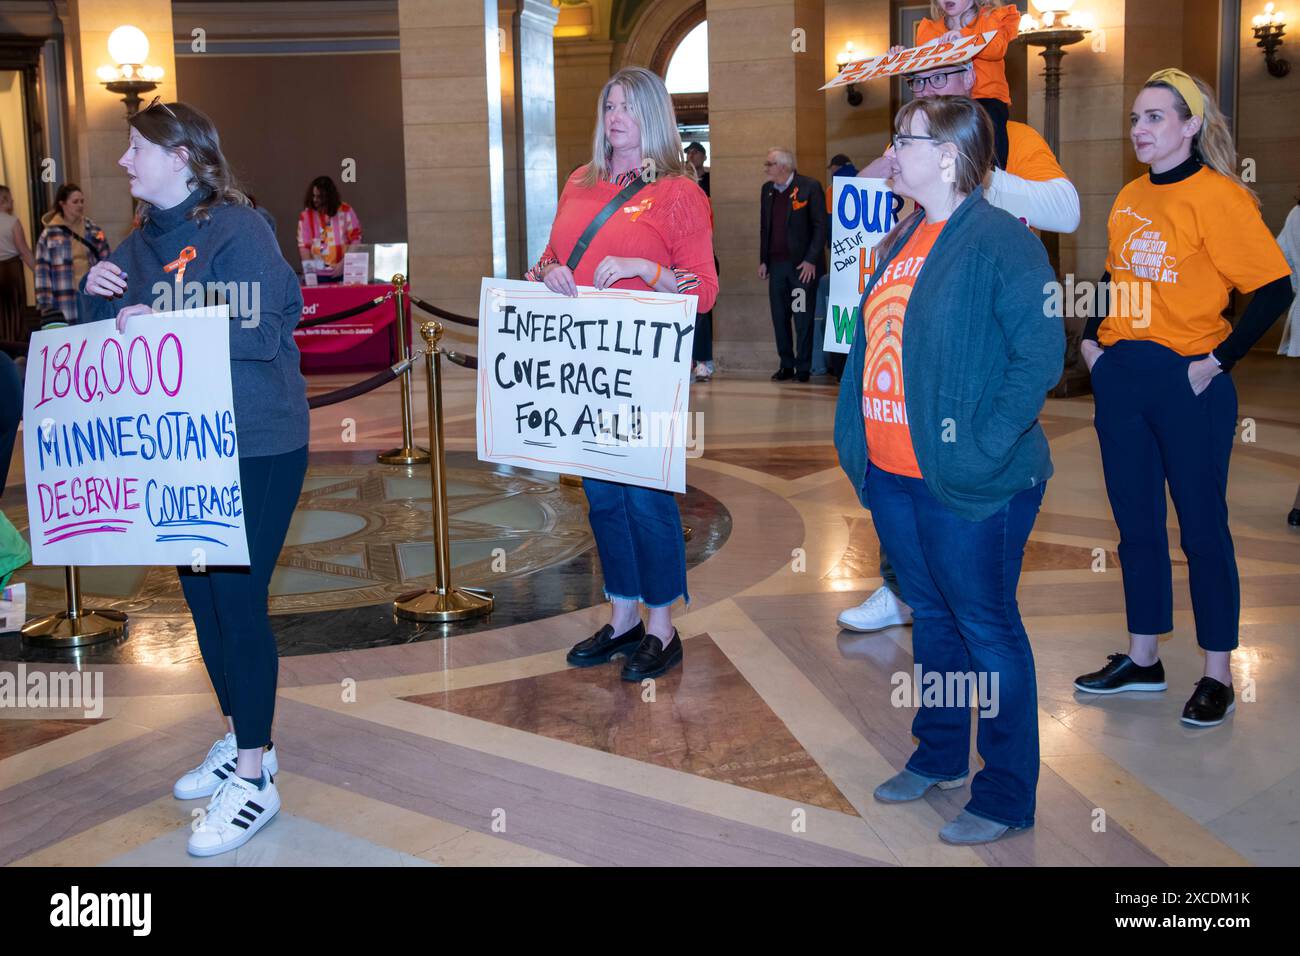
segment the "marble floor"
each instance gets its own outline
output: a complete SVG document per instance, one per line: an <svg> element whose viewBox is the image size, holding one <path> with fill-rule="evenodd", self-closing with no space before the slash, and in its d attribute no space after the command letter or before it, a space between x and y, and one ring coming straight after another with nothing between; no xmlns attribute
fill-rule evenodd
<svg viewBox="0 0 1300 956"><path fill-rule="evenodd" d="M1175 550L1176 631L1161 642L1170 691L1095 699L1074 693L1070 681L1124 646L1123 595L1088 398L1049 401L1042 417L1057 465L1027 552L1019 596L1038 667L1041 764L1036 827L984 848L952 848L935 833L966 802L967 789L939 793L910 805L882 806L870 795L911 753L910 710L890 705L891 675L912 670L910 631L899 627L868 636L839 630L834 619L877 587L875 530L836 464L831 431L836 390L827 379L802 385L722 372L710 384L692 386L692 409L704 413L703 456L688 461L688 485L728 523L697 556L688 578L693 601L676 619L685 641L685 663L648 688L619 681L616 665L575 671L563 662L566 648L603 624L589 548L558 548L514 579L537 596L531 612L442 635L341 647L298 646L282 655L275 731L284 809L258 837L236 853L198 862L183 847L196 802L174 801L170 783L199 760L222 727L197 654L136 655L112 648L60 664L25 658L16 642L0 643L0 671L77 669L103 675L103 712L0 709L0 863L11 865L659 865L1232 866L1300 864L1300 654L1300 535L1284 523L1300 478L1300 365L1255 354L1233 373L1242 396L1243 438L1234 452L1230 504L1242 582L1241 648L1234 658L1238 710L1220 727L1194 731L1177 718L1203 666L1191 629L1185 562ZM395 445L397 394L392 387L313 413L312 450L326 456ZM469 374L449 370L447 430L458 467L473 472L474 412ZM367 609L333 604L327 587L319 609L296 607L296 633ZM312 391L326 391L350 376L313 378ZM386 607L379 603L366 627L382 628ZM18 509L23 496L11 490L0 506ZM586 592L566 589L584 575Z"/></svg>

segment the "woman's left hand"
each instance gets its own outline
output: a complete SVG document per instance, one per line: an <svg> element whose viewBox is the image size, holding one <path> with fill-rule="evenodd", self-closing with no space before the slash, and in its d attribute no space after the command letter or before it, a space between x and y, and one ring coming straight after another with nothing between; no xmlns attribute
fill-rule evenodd
<svg viewBox="0 0 1300 956"><path fill-rule="evenodd" d="M131 317L136 315L151 314L153 310L148 304L135 304L123 308L118 313L116 317L116 328L119 333L124 333L126 328L127 320Z"/></svg>
<svg viewBox="0 0 1300 956"><path fill-rule="evenodd" d="M1209 385L1215 376L1222 373L1222 369L1212 356L1188 364L1188 378L1194 394L1199 396Z"/></svg>
<svg viewBox="0 0 1300 956"><path fill-rule="evenodd" d="M644 259L608 256L600 262L593 274L593 286L598 289L608 288L621 279L639 277L648 283L654 271L653 264Z"/></svg>

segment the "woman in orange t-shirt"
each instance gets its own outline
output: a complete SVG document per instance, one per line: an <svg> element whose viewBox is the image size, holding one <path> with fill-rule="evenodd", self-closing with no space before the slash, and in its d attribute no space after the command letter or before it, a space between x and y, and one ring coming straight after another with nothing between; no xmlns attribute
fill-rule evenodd
<svg viewBox="0 0 1300 956"><path fill-rule="evenodd" d="M1083 353L1093 376L1095 419L1108 495L1120 534L1119 552L1127 607L1129 653L1111 655L1105 668L1075 679L1077 690L1100 694L1167 689L1157 636L1173 630L1172 573L1166 527L1166 482L1177 510L1182 548L1186 556L1197 640L1205 654L1205 673L1183 710L1182 721L1195 726L1215 726L1234 708L1230 653L1237 647L1240 591L1226 500L1229 461L1237 420L1237 395L1229 371L1287 308L1292 298L1287 262L1260 214L1257 198L1239 181L1232 137L1209 86L1179 70L1160 70L1149 79L1132 106L1130 135L1137 156L1151 171L1122 188L1110 213L1107 272L1102 278L1112 314L1092 319L1084 332ZM1235 328L1221 316L1233 288L1255 296Z"/></svg>

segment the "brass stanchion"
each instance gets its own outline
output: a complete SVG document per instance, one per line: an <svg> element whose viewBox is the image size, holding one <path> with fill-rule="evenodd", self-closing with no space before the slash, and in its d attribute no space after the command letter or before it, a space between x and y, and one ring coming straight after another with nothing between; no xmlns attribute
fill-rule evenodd
<svg viewBox="0 0 1300 956"><path fill-rule="evenodd" d="M127 614L111 610L89 610L82 607L79 573L77 566L67 566L65 572L67 610L27 621L20 630L25 643L42 646L59 647L77 647L112 640L122 636L126 632Z"/></svg>
<svg viewBox="0 0 1300 956"><path fill-rule="evenodd" d="M446 622L479 616L490 612L495 604L492 592L478 588L451 586L450 535L446 487L445 448L441 396L441 355L437 344L443 333L443 325L433 320L421 324L420 331L426 343L426 365L428 381L428 413L432 452L430 465L435 568L435 587L401 595L394 603L395 616L409 620Z"/></svg>
<svg viewBox="0 0 1300 956"><path fill-rule="evenodd" d="M412 417L411 373L408 367L401 373L400 390L403 439L403 446L378 454L377 459L380 463L394 465L408 465L429 463L430 459L429 451L414 445ZM404 304L404 290L405 277L401 274L395 274L392 279L397 315L397 328L400 341L399 361L405 362L410 356L410 339Z"/></svg>

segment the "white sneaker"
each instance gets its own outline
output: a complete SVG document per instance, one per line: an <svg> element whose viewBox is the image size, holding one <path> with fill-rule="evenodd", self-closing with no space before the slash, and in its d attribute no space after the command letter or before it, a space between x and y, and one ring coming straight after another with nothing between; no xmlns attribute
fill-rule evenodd
<svg viewBox="0 0 1300 956"><path fill-rule="evenodd" d="M237 745L235 734L228 733L211 747L202 763L178 779L173 788L174 798L185 800L211 796L225 780L236 775ZM279 772L277 753L273 743L270 748L264 751L262 760L263 768L273 776Z"/></svg>
<svg viewBox="0 0 1300 956"><path fill-rule="evenodd" d="M895 626L912 624L912 610L907 604L893 594L888 587L882 586L860 605L846 610L839 615L837 621L841 627L858 632L872 632Z"/></svg>
<svg viewBox="0 0 1300 956"><path fill-rule="evenodd" d="M206 808L202 821L189 837L187 848L190 855L202 857L212 856L238 848L247 842L278 813L282 803L271 775L264 768L262 789L233 773L220 785Z"/></svg>

